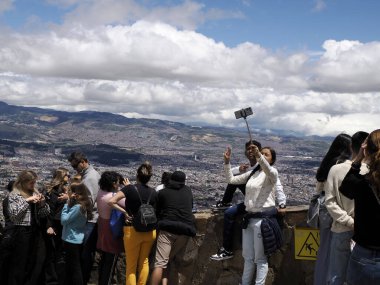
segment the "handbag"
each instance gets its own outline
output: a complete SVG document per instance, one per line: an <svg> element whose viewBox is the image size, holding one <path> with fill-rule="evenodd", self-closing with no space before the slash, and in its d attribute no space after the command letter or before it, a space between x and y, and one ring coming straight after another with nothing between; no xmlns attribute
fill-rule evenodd
<svg viewBox="0 0 380 285"><path fill-rule="evenodd" d="M315 228L330 228L332 224L332 218L327 209L325 205L325 194L322 190L322 193L318 194L316 194L311 198L308 211L308 218L307 222L310 227Z"/></svg>
<svg viewBox="0 0 380 285"><path fill-rule="evenodd" d="M114 239L119 239L123 237L123 229L125 220L124 213L116 209L113 209L112 208L109 222L112 235Z"/></svg>
<svg viewBox="0 0 380 285"><path fill-rule="evenodd" d="M110 222L110 226L112 234L115 240L120 238L123 237L123 233L124 219L124 214L121 212L115 209L112 209L111 211Z"/></svg>

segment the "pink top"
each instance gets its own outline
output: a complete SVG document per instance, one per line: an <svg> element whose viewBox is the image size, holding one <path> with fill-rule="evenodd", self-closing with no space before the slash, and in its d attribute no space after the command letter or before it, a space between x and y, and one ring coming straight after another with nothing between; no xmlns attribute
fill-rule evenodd
<svg viewBox="0 0 380 285"><path fill-rule="evenodd" d="M111 213L112 208L107 204L112 197L114 193L112 192L108 192L101 190L99 190L97 198L97 206L99 215L98 222L98 233L97 248L105 252L114 253L119 253L124 251L123 244L123 238L118 239L114 239L109 225L109 221ZM125 199L121 199L118 203L123 209L125 205Z"/></svg>
<svg viewBox="0 0 380 285"><path fill-rule="evenodd" d="M97 206L99 214L99 216L103 218L104 219L110 219L111 212L112 208L107 204L114 194L113 192L108 192L101 190L99 190L97 197ZM120 207L125 208L125 198L124 198L117 202Z"/></svg>

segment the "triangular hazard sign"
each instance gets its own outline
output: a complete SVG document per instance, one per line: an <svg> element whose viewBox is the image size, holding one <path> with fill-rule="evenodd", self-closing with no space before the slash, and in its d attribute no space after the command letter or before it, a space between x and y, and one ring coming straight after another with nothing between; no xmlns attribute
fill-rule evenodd
<svg viewBox="0 0 380 285"><path fill-rule="evenodd" d="M297 255L299 257L316 257L319 246L319 244L312 232L310 232L302 246L301 249Z"/></svg>

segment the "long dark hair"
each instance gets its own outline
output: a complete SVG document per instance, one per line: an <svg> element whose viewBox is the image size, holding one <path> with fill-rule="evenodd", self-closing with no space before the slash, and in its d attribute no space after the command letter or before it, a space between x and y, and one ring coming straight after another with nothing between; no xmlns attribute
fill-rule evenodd
<svg viewBox="0 0 380 285"><path fill-rule="evenodd" d="M317 181L322 182L326 181L330 168L335 164L343 162L351 157L351 150L350 146L351 142L351 136L347 135L348 134L341 133L334 139L328 151L324 157L317 171L316 177Z"/></svg>
<svg viewBox="0 0 380 285"><path fill-rule="evenodd" d="M89 191L85 184L81 183L71 183L69 192L77 194L75 199L70 199L68 204L70 208L76 204L80 204L81 211L87 218L87 220L91 220L93 217L92 209L93 211L93 205L88 195Z"/></svg>
<svg viewBox="0 0 380 285"><path fill-rule="evenodd" d="M268 149L270 151L272 158L272 162L270 164L271 166L275 164L277 155L276 156L276 151L272 148L268 146L264 147L260 150Z"/></svg>

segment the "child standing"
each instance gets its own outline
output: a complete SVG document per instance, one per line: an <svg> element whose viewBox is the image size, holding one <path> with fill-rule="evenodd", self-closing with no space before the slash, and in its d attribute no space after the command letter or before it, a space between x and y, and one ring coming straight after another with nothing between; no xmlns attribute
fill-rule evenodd
<svg viewBox="0 0 380 285"><path fill-rule="evenodd" d="M83 183L72 183L69 192L69 198L62 211L61 217L61 221L63 228L62 235L62 239L64 242L64 247L66 254L65 258L66 280L66 284L79 285L83 285L83 279L81 267L81 262L80 258L82 245L84 237L85 229L87 220L92 219L92 209L93 207L91 201L88 196L88 189Z"/></svg>

